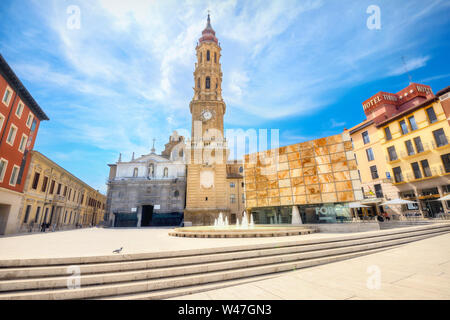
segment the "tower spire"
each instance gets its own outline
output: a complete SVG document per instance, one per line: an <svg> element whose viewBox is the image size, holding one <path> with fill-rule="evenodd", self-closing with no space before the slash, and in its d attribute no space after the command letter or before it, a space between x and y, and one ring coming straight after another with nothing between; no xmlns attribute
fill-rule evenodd
<svg viewBox="0 0 450 320"><path fill-rule="evenodd" d="M153 145L151 151L152 154L155 154L155 139L153 139Z"/></svg>

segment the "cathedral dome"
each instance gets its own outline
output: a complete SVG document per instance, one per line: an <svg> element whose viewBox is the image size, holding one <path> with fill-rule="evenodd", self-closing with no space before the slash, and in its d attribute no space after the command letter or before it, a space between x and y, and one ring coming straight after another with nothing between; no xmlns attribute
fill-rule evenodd
<svg viewBox="0 0 450 320"><path fill-rule="evenodd" d="M208 14L207 24L206 28L202 31L202 36L199 40L200 43L205 42L215 42L217 45L218 41L218 40L215 35L215 32L212 27L210 21L210 15Z"/></svg>

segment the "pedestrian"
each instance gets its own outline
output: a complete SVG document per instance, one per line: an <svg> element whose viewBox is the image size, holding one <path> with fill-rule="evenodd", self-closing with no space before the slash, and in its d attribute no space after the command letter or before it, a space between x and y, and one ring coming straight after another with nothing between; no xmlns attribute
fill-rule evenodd
<svg viewBox="0 0 450 320"><path fill-rule="evenodd" d="M41 227L41 232L45 232L46 223L44 222L42 222Z"/></svg>

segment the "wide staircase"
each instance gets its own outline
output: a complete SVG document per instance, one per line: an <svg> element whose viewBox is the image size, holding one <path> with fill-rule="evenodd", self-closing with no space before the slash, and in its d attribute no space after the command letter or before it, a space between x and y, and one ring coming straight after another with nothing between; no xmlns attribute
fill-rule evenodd
<svg viewBox="0 0 450 320"><path fill-rule="evenodd" d="M162 299L195 293L230 286L277 276L283 272L339 261L386 250L412 242L443 234L450 231L450 223L437 223L426 225L320 238L300 240L288 240L281 242L166 252L156 252L140 254L48 259L8 260L0 261L0 299ZM76 277L78 271L81 277Z"/></svg>

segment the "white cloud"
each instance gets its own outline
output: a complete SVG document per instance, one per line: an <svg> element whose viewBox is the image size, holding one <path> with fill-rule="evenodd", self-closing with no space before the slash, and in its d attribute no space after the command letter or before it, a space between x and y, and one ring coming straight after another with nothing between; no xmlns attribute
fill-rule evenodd
<svg viewBox="0 0 450 320"><path fill-rule="evenodd" d="M430 56L426 56L424 57L417 57L412 59L406 60L405 59L405 64L401 64L400 66L394 68L389 72L388 73L389 76L395 76L404 74L414 70L417 69L421 68L425 66L428 60L430 60Z"/></svg>

